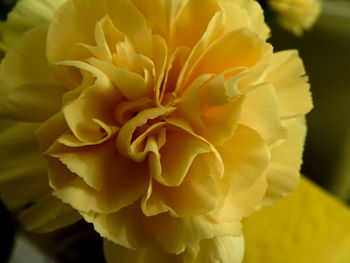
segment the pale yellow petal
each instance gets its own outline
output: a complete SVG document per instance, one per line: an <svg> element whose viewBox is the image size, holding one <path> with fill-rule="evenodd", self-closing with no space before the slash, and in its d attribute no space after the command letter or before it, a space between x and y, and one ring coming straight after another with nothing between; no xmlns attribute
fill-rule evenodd
<svg viewBox="0 0 350 263"><path fill-rule="evenodd" d="M17 41L20 39L25 32L37 26L41 26L50 22L55 12L66 0L22 0L17 3L13 9L8 15L4 28L4 41L7 46L10 47Z"/></svg>
<svg viewBox="0 0 350 263"><path fill-rule="evenodd" d="M272 47L259 38L252 32L245 28L233 31L222 36L213 42L197 60L189 70L184 79L184 85L193 81L198 76L206 73L217 74L221 73L229 69L235 68L239 66L251 67L252 66L265 56L271 53Z"/></svg>
<svg viewBox="0 0 350 263"><path fill-rule="evenodd" d="M258 35L261 39L265 40L269 37L270 30L267 25L264 21L264 17L263 10L258 2L251 0L240 0L236 1L228 0L220 0L223 10L225 14L225 21L226 31L234 30L243 27L247 27Z"/></svg>
<svg viewBox="0 0 350 263"><path fill-rule="evenodd" d="M124 156L133 160L139 162L145 159L147 152L145 151L138 151L133 147L131 143L132 137L136 129L146 124L148 120L152 120L163 115L167 115L174 111L174 108L170 107L164 107L162 108L151 108L141 111L137 115L122 126L117 136L117 148L120 153Z"/></svg>
<svg viewBox="0 0 350 263"><path fill-rule="evenodd" d="M296 191L289 196L270 207L265 208L243 221L245 240L245 254L244 263L253 263L260 262L279 263L283 262L288 263L307 263L311 262L324 263L344 263L350 261L350 230L349 226L350 218L350 212L349 208L324 191L304 177L302 177L299 186Z"/></svg>
<svg viewBox="0 0 350 263"><path fill-rule="evenodd" d="M262 84L257 86L253 89L245 94L245 99L242 108L240 120L240 123L245 125L257 131L262 138L266 140L269 145L274 143L277 141L286 137L286 131L281 122L279 115L279 103L274 89L271 84Z"/></svg>
<svg viewBox="0 0 350 263"><path fill-rule="evenodd" d="M195 45L202 36L206 29L209 22L216 12L219 11L219 7L217 1L213 0L204 0L200 1L187 1L178 16L171 28L170 34L169 45L171 51L180 46L187 46L191 48L195 46Z"/></svg>
<svg viewBox="0 0 350 263"><path fill-rule="evenodd" d="M102 190L104 186L104 179L103 174L113 172L108 169L106 169L110 164L116 151L113 140L109 142L97 145L81 147L71 148L62 146L55 149L50 148L49 155L57 158L68 167L68 169L82 178L88 186L98 191Z"/></svg>
<svg viewBox="0 0 350 263"><path fill-rule="evenodd" d="M238 192L234 193L229 192L224 204L220 211L220 215L222 219L230 221L235 220L242 220L243 217L247 217L260 209L262 205L262 201L265 195L267 187L266 176L262 174L252 185Z"/></svg>
<svg viewBox="0 0 350 263"><path fill-rule="evenodd" d="M147 234L143 224L144 216L140 208L140 202L135 202L135 203L126 207L115 213L106 214L102 213L97 214L95 213L82 213L82 215L86 221L92 223L95 229L101 236L110 240L114 243L122 246L126 248L132 248L130 249L140 248L151 245L149 236Z"/></svg>
<svg viewBox="0 0 350 263"><path fill-rule="evenodd" d="M152 45L151 31L147 28L147 24L145 19L140 11L133 4L130 0L121 0L117 1L111 0L106 0L106 9L110 17L117 29L122 32L130 38L137 51L147 56L152 56L152 50L151 43Z"/></svg>
<svg viewBox="0 0 350 263"><path fill-rule="evenodd" d="M230 187L231 194L235 194L244 189L251 186L263 173L270 161L270 152L266 143L258 133L249 127L239 124L232 138L217 148L223 159L225 170L225 178L226 187Z"/></svg>
<svg viewBox="0 0 350 263"><path fill-rule="evenodd" d="M103 236L117 244L121 245L128 248L141 248L147 246L155 246L160 247L168 253L180 253L185 251L186 247L196 245L201 239L209 239L217 236L226 235L234 235L236 236L241 234L239 222L225 223L218 222L216 218L209 215L204 215L191 217L175 218L166 213L151 217L147 217L140 211L140 203L136 202L131 206L125 208L114 214L83 214L84 218L89 222L93 223L96 231Z"/></svg>
<svg viewBox="0 0 350 263"><path fill-rule="evenodd" d="M206 143L186 132L181 130L173 129L169 126L166 133L166 142L162 148L159 151L160 156L161 174L153 176L160 183L166 186L179 186L182 182L188 173L191 166L194 161L199 155L212 152L207 143Z"/></svg>
<svg viewBox="0 0 350 263"><path fill-rule="evenodd" d="M169 253L179 253L184 251L186 247L193 246L203 239L210 239L217 236L228 235L233 235L235 236L240 235L240 224L238 221L227 223L221 222L216 218L207 214L197 216L178 218L172 217L166 213L154 217L146 222L145 227L148 233L156 242L159 245Z"/></svg>
<svg viewBox="0 0 350 263"><path fill-rule="evenodd" d="M89 45L94 45L95 41L94 34L96 22L98 21L106 15L104 1L86 0L74 0L70 1L66 1L57 12L56 11L51 21L47 41L47 54L49 62L52 63L64 60L71 59L66 55L69 55L72 48L78 43L83 43Z"/></svg>
<svg viewBox="0 0 350 263"><path fill-rule="evenodd" d="M309 90L310 86L308 82L308 78L305 74L305 69L297 51L293 50L294 51L288 51L278 52L273 55L270 68L268 69L268 73L264 80L274 85L280 106L280 114L281 118L288 118L303 115L309 112L313 106L312 101L311 94Z"/></svg>
<svg viewBox="0 0 350 263"><path fill-rule="evenodd" d="M50 194L41 198L38 202L34 204L20 215L20 222L24 225L26 230L37 232L49 232L66 226L74 223L81 219L80 214L70 206L64 203L55 197Z"/></svg>
<svg viewBox="0 0 350 263"><path fill-rule="evenodd" d="M219 263L240 263L243 257L244 245L243 238L241 237L222 236L217 238L203 240L196 246L186 249L186 251L178 255L167 253L163 250L157 247L151 247L134 250L122 247L104 238L104 254L107 262L110 263L119 262L124 263L131 262L146 263L150 262L159 263L167 262L172 263L211 263L215 262Z"/></svg>
<svg viewBox="0 0 350 263"><path fill-rule="evenodd" d="M306 132L306 126L304 117L297 118L283 121L283 122L287 129L287 139L282 144L271 149L271 161L266 171L268 187L265 199L265 202L269 204L294 191L298 184L300 167L302 162L302 155L304 147L304 143Z"/></svg>
<svg viewBox="0 0 350 263"><path fill-rule="evenodd" d="M142 200L142 207L143 213L147 216L153 216L165 212L169 212L171 216L178 217L191 216L201 214L213 210L218 202L218 198L219 196L215 178L217 176L217 172L210 165L216 164L209 158L213 158L208 154L201 154L193 160L191 160L191 165L186 172L186 177L181 183L181 185L174 187L168 187L161 184L154 180L150 182L150 183L147 195ZM173 158L173 165L176 166L177 162Z"/></svg>
<svg viewBox="0 0 350 263"><path fill-rule="evenodd" d="M147 27L151 30L153 34L159 35L166 39L168 39L170 18L168 16L165 1L161 0L146 1L142 0L131 0L145 18L147 23ZM176 1L179 2L181 1Z"/></svg>
<svg viewBox="0 0 350 263"><path fill-rule="evenodd" d="M244 251L244 242L243 237L239 236L238 237L230 236L221 236L216 238L202 240L199 244L193 248L189 248L183 253L184 263L240 263L242 262Z"/></svg>
<svg viewBox="0 0 350 263"><path fill-rule="evenodd" d="M63 109L63 113L69 127L75 136L82 142L89 142L99 140L107 135L107 133L103 126L110 126L112 130L116 129L113 124L113 110L115 105L120 99L120 95L117 89L112 84L108 77L98 69L84 62L70 61L66 61L59 64L70 66L77 67L92 75L95 79L93 84L87 87L79 94L77 98L70 101L66 93ZM101 99L96 100L97 96ZM72 91L73 95L76 91ZM106 124L111 123L111 126Z"/></svg>
<svg viewBox="0 0 350 263"><path fill-rule="evenodd" d="M147 170L147 166L143 163L137 164L117 154L115 154L108 164L104 167L101 175L104 183L103 187L99 192L90 187L79 177L70 171L61 163L54 163L49 165L49 170L50 182L55 189L54 193L58 198L67 203L79 211L84 212L112 213L117 211L124 207L129 205L136 201L146 191L147 183L149 178ZM82 174L83 179L89 178L87 174ZM93 178L90 177L90 183Z"/></svg>
<svg viewBox="0 0 350 263"><path fill-rule="evenodd" d="M243 99L233 92L235 83L229 80L226 83L223 76L219 75L211 79L210 74L206 74L199 77L185 90L177 107L177 112L181 118L186 119L194 130L213 144L221 144L226 140L231 138L236 128L238 122ZM214 105L207 105L209 104L216 104Z"/></svg>

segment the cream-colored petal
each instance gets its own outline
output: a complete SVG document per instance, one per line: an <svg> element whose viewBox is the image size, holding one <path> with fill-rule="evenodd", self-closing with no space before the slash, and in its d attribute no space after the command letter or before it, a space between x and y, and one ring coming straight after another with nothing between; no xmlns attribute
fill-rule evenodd
<svg viewBox="0 0 350 263"><path fill-rule="evenodd" d="M24 225L26 230L38 232L48 232L67 226L76 222L81 219L80 214L70 206L64 203L55 197L50 194L49 195L42 197L39 201L29 208L23 212L20 216L20 222Z"/></svg>
<svg viewBox="0 0 350 263"><path fill-rule="evenodd" d="M218 74L230 69L235 68L240 66L247 67L253 66L255 64L265 56L271 53L272 49L271 45L258 38L254 33L245 28L233 31L232 31L222 36L213 42L189 69L184 80L184 84L186 87L186 83L190 83L197 77L205 73Z"/></svg>
<svg viewBox="0 0 350 263"><path fill-rule="evenodd" d="M241 234L239 222L225 223L220 222L214 217L207 214L198 216L190 217L177 218L170 216L167 212L153 217L146 217L141 211L139 202L136 203L123 209L116 213L112 214L83 214L84 218L89 222L93 223L96 231L113 242L128 248L141 248L147 246L159 246L168 253L181 253L189 246L193 246L203 239L209 239L217 236L226 235L232 235L236 236Z"/></svg>
<svg viewBox="0 0 350 263"><path fill-rule="evenodd" d="M63 65L76 67L89 73L96 79L93 85L86 88L79 94L78 98L65 102L63 109L63 113L68 125L75 136L80 140L84 142L89 142L99 140L107 135L104 126L110 126L112 130L116 129L114 122L113 124L114 106L120 99L120 95L117 89L112 84L108 77L102 72L96 68L84 62L72 61L65 61L59 64Z"/></svg>
<svg viewBox="0 0 350 263"><path fill-rule="evenodd" d="M136 8L130 0L121 0L117 1L111 0L106 0L106 9L111 19L118 30L119 30L129 37L135 47L136 51L150 57L152 56L152 42L151 31L147 27L147 23L141 12Z"/></svg>
<svg viewBox="0 0 350 263"><path fill-rule="evenodd" d="M233 220L240 220L244 217L250 216L254 212L260 209L262 205L262 201L265 195L268 186L266 180L266 175L261 175L252 185L238 192L234 193L228 193L227 197L223 206L220 211L220 217L224 220L232 221Z"/></svg>
<svg viewBox="0 0 350 263"><path fill-rule="evenodd" d="M264 200L266 204L270 204L295 190L299 181L299 173L302 160L302 156L306 132L306 126L304 117L299 117L297 118L283 121L283 123L287 129L287 139L282 144L271 149L271 161L266 171L268 189Z"/></svg>
<svg viewBox="0 0 350 263"><path fill-rule="evenodd" d="M183 253L184 263L241 263L243 258L244 252L244 242L243 237L239 236L236 237L232 236L222 236L209 239L207 239L200 241L199 245L192 248L189 248Z"/></svg>
<svg viewBox="0 0 350 263"><path fill-rule="evenodd" d="M160 215L153 217L146 221L145 228L152 237L155 242L169 253L181 253L188 247L196 245L200 240L213 238L217 236L228 235L233 235L235 236L240 235L240 223L237 221L228 223L224 223L217 220L218 219L207 214L196 216L179 218L175 218L165 213Z"/></svg>
<svg viewBox="0 0 350 263"><path fill-rule="evenodd" d="M155 67L154 68L155 87L155 91L154 92L156 105L158 106L161 104L162 94L162 84L166 81L165 78L165 71L167 66L168 60L168 53L167 44L165 40L159 36L153 36L153 59Z"/></svg>
<svg viewBox="0 0 350 263"><path fill-rule="evenodd" d="M186 249L186 251L178 255L167 253L163 250L155 247L147 248L143 248L135 250L124 248L104 238L104 253L106 261L109 263L119 262L124 263L131 262L146 263L150 262L159 263L167 262L172 263L214 263L212 262L221 263L239 263L242 261L244 249L244 242L242 237L221 236L216 238L203 240L195 247Z"/></svg>
<svg viewBox="0 0 350 263"><path fill-rule="evenodd" d="M68 169L82 178L85 182L89 186L97 191L101 191L104 187L104 178L103 174L112 172L105 168L108 168L113 158L116 151L113 139L112 141L98 145L88 146L76 148L71 148L65 147L54 149L50 149L50 155L57 158L68 167Z"/></svg>
<svg viewBox="0 0 350 263"><path fill-rule="evenodd" d="M139 202L135 202L135 203L122 209L116 213L105 214L87 213L82 213L82 215L86 221L92 223L95 229L101 236L110 240L114 243L130 249L140 248L151 245L149 236L147 234L143 224L144 216L141 211Z"/></svg>
<svg viewBox="0 0 350 263"><path fill-rule="evenodd" d="M236 194L248 187L252 186L255 182L263 173L270 161L270 153L267 144L257 132L246 126L242 125L238 125L236 131L231 139L219 146L217 148L223 160L225 169L225 176L224 187L230 187L231 194Z"/></svg>
<svg viewBox="0 0 350 263"><path fill-rule="evenodd" d="M166 186L179 186L182 182L186 176L192 164L197 157L202 154L211 152L211 150L208 145L208 144L202 141L188 133L177 129L172 129L169 127L166 134L166 142L164 145L159 151L160 156L161 174L157 175L154 175L154 179L160 183Z"/></svg>
<svg viewBox="0 0 350 263"><path fill-rule="evenodd" d="M203 121L201 118L201 107L199 94L200 90L204 85L212 77L209 73L204 75L202 75L192 82L186 90L182 93L181 98L177 106L177 114L183 119L187 120L190 124L193 129L197 131L203 131L205 128Z"/></svg>
<svg viewBox="0 0 350 263"><path fill-rule="evenodd" d="M74 0L70 1L66 1L57 12L56 11L51 21L47 41L47 56L50 63L71 59L67 56L71 53L69 51L78 43L83 43L89 45L95 45L95 26L98 21L106 15L105 5L105 1L87 0Z"/></svg>
<svg viewBox="0 0 350 263"><path fill-rule="evenodd" d="M187 77L186 75L196 62L205 52L212 43L215 40L219 37L223 30L223 20L224 20L222 12L217 12L211 19L206 29L201 38L191 51L183 66L180 71L178 78L175 83L176 83L176 91L180 92L185 88L186 88L183 84L184 78Z"/></svg>
<svg viewBox="0 0 350 263"><path fill-rule="evenodd" d="M145 0L131 0L133 3L142 14L145 18L147 23L147 27L152 31L152 34L156 34L161 36L166 39L168 39L170 18L168 16L165 1L161 0L143 1ZM176 1L179 2L181 1Z"/></svg>
<svg viewBox="0 0 350 263"><path fill-rule="evenodd" d="M187 46L191 48L194 47L205 31L209 22L216 12L220 10L216 0L203 0L201 1L187 1L185 5L181 10L176 20L170 29L169 47L171 51L180 46Z"/></svg>
<svg viewBox="0 0 350 263"><path fill-rule="evenodd" d="M66 0L22 0L17 3L13 9L8 15L4 28L4 41L7 46L10 47L17 41L21 38L24 33L32 28L46 24L50 22L55 12Z"/></svg>
<svg viewBox="0 0 350 263"><path fill-rule="evenodd" d="M281 122L279 115L279 102L274 89L271 84L260 84L250 91L245 94L245 99L242 108L240 120L240 123L245 125L257 131L262 138L270 145L286 137L286 131Z"/></svg>
<svg viewBox="0 0 350 263"><path fill-rule="evenodd" d="M152 108L146 109L138 113L137 115L122 126L117 136L117 143L116 141L117 148L120 153L127 158L131 158L133 160L137 162L143 161L148 153L144 151L140 152L132 146L131 142L133 135L138 127L144 126L147 122L157 118L161 116L167 115L174 111L174 108L170 107L166 107L160 108Z"/></svg>
<svg viewBox="0 0 350 263"><path fill-rule="evenodd" d="M171 263L183 263L182 257L174 254L170 254L159 248L144 248L136 250L131 249L120 246L112 242L107 239L104 239L103 244L103 249L105 258L108 263L128 263L132 262L143 263L150 263L148 262L157 263L164 263L162 262Z"/></svg>
<svg viewBox="0 0 350 263"><path fill-rule="evenodd" d="M95 66L104 73L117 88L124 97L129 100L134 100L139 99L146 96L149 96L152 90L146 74L142 76L126 69L116 67L112 64L102 61L92 59L88 61ZM147 70L144 71L148 72Z"/></svg>
<svg viewBox="0 0 350 263"><path fill-rule="evenodd" d="M104 183L103 187L99 192L90 187L79 177L73 174L65 167L58 167L56 162L56 167L51 167L50 179L52 184L56 185L54 194L60 199L79 211L87 213L91 211L101 213L110 213L115 212L126 206L131 204L141 197L146 190L147 184L149 178L146 164L142 163L138 164L115 153L113 157L100 174Z"/></svg>
<svg viewBox="0 0 350 263"><path fill-rule="evenodd" d="M266 40L269 36L270 30L264 20L263 9L258 2L251 0L240 0L236 1L226 0L219 0L220 3L225 14L225 21L226 31L234 30L243 27L247 27L258 35L261 39Z"/></svg>
<svg viewBox="0 0 350 263"><path fill-rule="evenodd" d="M272 83L276 91L280 106L280 114L281 118L288 118L303 115L309 112L313 106L312 101L311 94L309 90L310 86L308 82L308 78L306 75L302 60L301 60L297 51L295 50L289 51L277 52L272 57L271 65L265 78L265 81Z"/></svg>
<svg viewBox="0 0 350 263"><path fill-rule="evenodd" d="M214 144L221 144L226 140L231 138L237 125L243 100L238 98L230 90L236 84L232 83L224 83L223 76L218 76L211 79L209 74L206 74L199 77L185 90L181 97L181 99L177 106L177 114L188 121L192 128L199 134ZM215 98L216 100L215 105L207 105L210 103L214 104Z"/></svg>
<svg viewBox="0 0 350 263"><path fill-rule="evenodd" d="M244 102L243 98L239 98L225 105L213 107L209 107L202 110L202 119L205 125L205 129L203 133L203 136L213 143L219 145L230 139L234 133L238 123L240 115L242 105Z"/></svg>
<svg viewBox="0 0 350 263"><path fill-rule="evenodd" d="M217 171L212 166L216 164L209 158L213 158L208 154L201 154L193 160L186 174L186 178L181 183L181 185L174 187L168 187L161 184L154 180L150 182L147 196L144 196L142 200L142 207L143 213L147 216L153 216L165 212L169 212L172 216L177 217L192 216L205 213L214 209L218 201L218 190L216 184ZM174 165L177 164L176 159L173 159Z"/></svg>

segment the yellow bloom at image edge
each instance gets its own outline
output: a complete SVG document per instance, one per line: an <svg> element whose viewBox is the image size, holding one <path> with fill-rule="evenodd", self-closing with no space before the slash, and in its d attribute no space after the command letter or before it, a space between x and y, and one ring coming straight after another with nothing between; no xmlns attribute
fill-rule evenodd
<svg viewBox="0 0 350 263"><path fill-rule="evenodd" d="M268 2L269 8L275 12L277 21L286 29L292 32L296 35L300 36L306 30L310 30L312 26L316 23L321 11L321 0L269 0Z"/></svg>
<svg viewBox="0 0 350 263"><path fill-rule="evenodd" d="M22 0L16 6L5 24L4 40L8 50L0 68L0 106L1 126L0 145L0 194L8 208L16 213L27 229L39 232L49 231L68 225L82 218L91 223L99 234L106 238L105 247L107 261L117 261L109 251L118 251L119 262L241 262L243 255L243 236L241 230L241 221L264 205L269 204L294 191L298 183L305 132L304 115L313 107L308 82L301 59L296 51L273 52L266 40L269 34L260 6L254 1L232 0L133 1L125 0L82 0L54 1Z"/></svg>

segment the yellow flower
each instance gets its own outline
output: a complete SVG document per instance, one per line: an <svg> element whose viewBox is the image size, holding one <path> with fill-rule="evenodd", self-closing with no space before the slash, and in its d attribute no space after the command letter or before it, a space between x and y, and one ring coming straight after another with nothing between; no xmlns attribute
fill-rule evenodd
<svg viewBox="0 0 350 263"><path fill-rule="evenodd" d="M309 30L313 26L317 19L320 14L321 8L321 4L320 0L268 0L268 4L271 9L276 13L278 22L285 28L290 31L297 35L301 35L304 30Z"/></svg>
<svg viewBox="0 0 350 263"><path fill-rule="evenodd" d="M11 210L16 211L28 230L47 231L72 223L82 217L93 224L96 231L106 238L107 259L113 263L113 255L108 253L110 247L119 246L138 250L125 250L126 263L133 259L156 262L240 262L243 255L241 221L265 204L270 204L293 191L297 187L305 132L304 116L312 107L311 97L303 65L296 51L273 53L271 45L266 42L269 33L260 7L255 1L237 0L103 0L77 0L57 1L22 0L16 7L6 23L4 39L9 49L0 67L1 99L0 104L1 126L0 145L1 169L0 186L1 196Z"/></svg>

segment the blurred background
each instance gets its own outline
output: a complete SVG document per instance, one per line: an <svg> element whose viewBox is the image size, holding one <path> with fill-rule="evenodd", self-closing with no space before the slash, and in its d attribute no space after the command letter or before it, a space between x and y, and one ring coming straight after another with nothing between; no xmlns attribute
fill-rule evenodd
<svg viewBox="0 0 350 263"><path fill-rule="evenodd" d="M305 64L307 74L309 75L314 103L314 110L307 116L308 126L308 132L302 169L302 173L344 202L350 205L350 0L329 0L323 2L322 12L317 22L311 30L298 37L282 28L275 22L271 21L272 36L270 40L276 50L297 49ZM4 206L0 203L0 225L1 229L0 242L0 262L20 263L25 262L51 262L48 257L54 258L59 262L103 262L102 251L100 247L100 239L98 235L90 230L90 226L82 222L58 232L54 235L33 235L21 233L15 242L14 236L15 230L20 228L11 218ZM17 0L0 0L0 20L5 20L7 14ZM43 256L40 249L47 250L51 247L56 247L49 252L50 257ZM35 239L40 246L36 247L27 242L28 239ZM8 260L15 244L12 259ZM59 240L61 245L52 245ZM83 254L78 251L85 251Z"/></svg>

